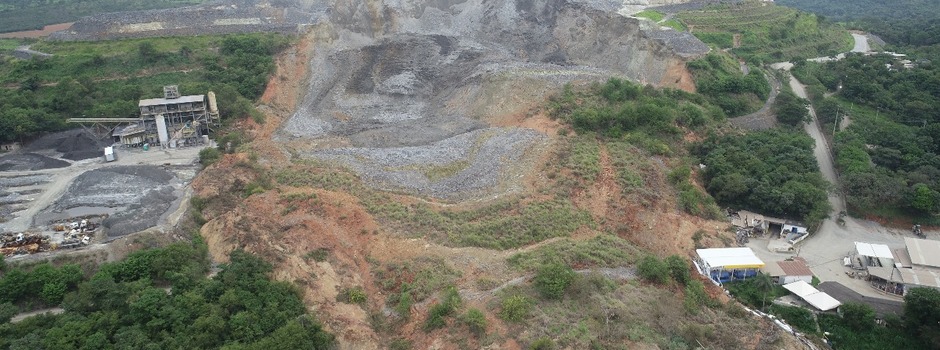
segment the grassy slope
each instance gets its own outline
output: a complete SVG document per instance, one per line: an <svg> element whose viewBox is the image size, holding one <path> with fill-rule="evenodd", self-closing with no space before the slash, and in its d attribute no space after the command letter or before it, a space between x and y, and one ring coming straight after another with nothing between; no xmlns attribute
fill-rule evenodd
<svg viewBox="0 0 940 350"><path fill-rule="evenodd" d="M764 62L775 62L802 58L824 56L846 51L851 48L851 36L839 26L820 20L817 16L764 2L751 1L738 5L718 5L699 10L679 13L678 18L696 34L706 42L716 42L709 37L718 34L724 35L741 34L741 46L732 51L749 61ZM727 48L728 41L724 39L722 48Z"/></svg>

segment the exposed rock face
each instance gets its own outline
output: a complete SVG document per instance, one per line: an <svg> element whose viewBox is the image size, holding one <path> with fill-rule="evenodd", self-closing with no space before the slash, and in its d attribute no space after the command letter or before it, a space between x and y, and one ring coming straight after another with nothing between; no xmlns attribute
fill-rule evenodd
<svg viewBox="0 0 940 350"><path fill-rule="evenodd" d="M706 53L709 48L689 34L658 28L655 24L624 16L641 7L677 3L683 0L428 0L278 0L259 3L243 0L229 0L177 9L109 14L82 19L66 32L56 34L59 39L94 40L104 38L255 31L293 32L306 28L317 33L310 62L309 86L295 114L284 124L276 139L289 143L303 156L337 161L353 168L375 187L450 200L475 199L505 193L507 178L517 177L506 163L524 163L524 156L549 141L545 135L515 128L486 129L490 118L521 113L537 105L564 84L602 81L615 76L646 84L691 89L691 79L683 62ZM327 144L349 149L327 149ZM495 147L498 142L512 147Z"/></svg>
<svg viewBox="0 0 940 350"><path fill-rule="evenodd" d="M532 107L511 102L484 105L478 102L500 95L522 95L537 103L566 83L600 81L614 76L659 86L688 87L683 61L704 54L709 49L690 34L642 29L639 20L619 15L624 3L614 1L536 0L511 1L507 0L369 1L335 0L318 28L327 39L317 43L312 60L310 83L305 97L294 116L286 122L278 138L283 141L330 139L349 147L337 150L314 146L301 149L301 155L346 163L376 187L414 193L453 201L491 196L510 175L508 162L518 162L520 155L547 140L522 129L505 128L475 132L488 127L483 121L496 115L518 113ZM466 135L472 132L476 135L493 135L511 147L491 147L475 152L490 139ZM527 80L525 87L505 82ZM448 169L440 177L434 176L442 166Z"/></svg>

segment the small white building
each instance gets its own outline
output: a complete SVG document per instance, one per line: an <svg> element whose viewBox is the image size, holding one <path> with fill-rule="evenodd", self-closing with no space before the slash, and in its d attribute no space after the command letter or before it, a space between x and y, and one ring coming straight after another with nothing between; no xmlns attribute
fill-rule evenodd
<svg viewBox="0 0 940 350"><path fill-rule="evenodd" d="M744 247L740 248L723 248L697 249L697 258L694 262L699 272L718 283L723 283L735 280L750 278L756 276L759 270L765 266L764 262L758 258L750 248Z"/></svg>
<svg viewBox="0 0 940 350"><path fill-rule="evenodd" d="M856 251L859 257L862 261L863 266L876 267L895 267L895 258L888 246L883 244L875 244L859 242L854 242L856 247Z"/></svg>
<svg viewBox="0 0 940 350"><path fill-rule="evenodd" d="M826 293L820 291L808 283L803 281L798 281L793 283L785 284L783 287L820 311L827 311L832 310L840 306L842 302L840 302Z"/></svg>

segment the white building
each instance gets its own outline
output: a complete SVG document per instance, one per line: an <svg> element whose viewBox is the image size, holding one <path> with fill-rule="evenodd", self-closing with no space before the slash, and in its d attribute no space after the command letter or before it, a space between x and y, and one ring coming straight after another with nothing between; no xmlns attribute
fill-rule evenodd
<svg viewBox="0 0 940 350"><path fill-rule="evenodd" d="M694 262L699 272L716 282L721 283L753 277L757 275L759 270L765 266L764 262L758 258L750 248L743 247L741 248L723 248L697 249L697 258Z"/></svg>

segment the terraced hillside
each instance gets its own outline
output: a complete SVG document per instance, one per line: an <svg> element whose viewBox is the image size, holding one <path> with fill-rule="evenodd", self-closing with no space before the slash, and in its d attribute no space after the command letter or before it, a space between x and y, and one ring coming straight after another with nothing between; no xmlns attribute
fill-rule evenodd
<svg viewBox="0 0 940 350"><path fill-rule="evenodd" d="M851 36L840 26L830 23L815 15L761 1L746 1L735 4L724 4L707 6L701 9L681 12L676 15L693 33L704 41L714 44L722 48L732 48L734 53L750 61L763 62L789 61L798 58L826 56L850 50L852 41Z"/></svg>

